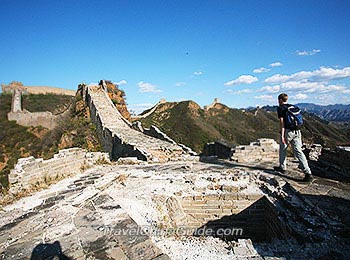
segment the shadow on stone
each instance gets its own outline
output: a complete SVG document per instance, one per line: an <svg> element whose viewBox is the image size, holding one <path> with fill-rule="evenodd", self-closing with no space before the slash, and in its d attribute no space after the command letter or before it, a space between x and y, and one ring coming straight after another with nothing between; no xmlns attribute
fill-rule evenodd
<svg viewBox="0 0 350 260"><path fill-rule="evenodd" d="M62 253L62 249L60 244L59 241L55 241L54 243L50 244L40 244L35 247L32 252L30 260L51 260L55 259L64 260L70 260L71 258Z"/></svg>
<svg viewBox="0 0 350 260"><path fill-rule="evenodd" d="M291 237L288 228L279 219L276 211L273 205L264 196L237 214L226 216L216 220L210 221L195 230L193 236L209 236L218 237L226 241L231 241L244 238L248 238L255 242L263 242L270 241L273 239L287 239Z"/></svg>

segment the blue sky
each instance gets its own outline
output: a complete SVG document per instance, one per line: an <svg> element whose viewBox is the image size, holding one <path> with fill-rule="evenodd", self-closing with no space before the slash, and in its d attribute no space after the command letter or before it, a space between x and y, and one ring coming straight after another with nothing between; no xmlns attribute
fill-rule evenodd
<svg viewBox="0 0 350 260"><path fill-rule="evenodd" d="M233 1L49 1L27 1L0 0L0 7L0 82L22 81L26 85L52 86L70 89L75 89L80 82L93 83L105 78L120 83L120 87L126 92L127 102L132 110L141 110L163 98L169 101L193 100L203 106L211 103L214 98L231 107L243 107L276 103L276 96L283 91L288 93L292 102L313 102L319 104L350 103L350 18L350 1L297 1Z"/></svg>

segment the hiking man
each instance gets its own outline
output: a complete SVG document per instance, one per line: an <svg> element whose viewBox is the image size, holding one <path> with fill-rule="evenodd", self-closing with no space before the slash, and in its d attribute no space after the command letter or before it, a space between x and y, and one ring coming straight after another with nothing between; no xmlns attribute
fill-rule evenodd
<svg viewBox="0 0 350 260"><path fill-rule="evenodd" d="M303 181L308 182L312 179L312 174L307 162L306 158L301 148L302 144L300 126L297 125L297 123L289 123L294 120L293 115L290 111L292 108L300 111L301 110L287 103L288 99L288 95L282 92L278 97L279 106L277 110L280 126L280 136L281 134L279 153L279 166L274 168L278 172L285 173L287 167L286 160L287 150L288 144L291 144L295 156L299 162L299 167L305 174Z"/></svg>

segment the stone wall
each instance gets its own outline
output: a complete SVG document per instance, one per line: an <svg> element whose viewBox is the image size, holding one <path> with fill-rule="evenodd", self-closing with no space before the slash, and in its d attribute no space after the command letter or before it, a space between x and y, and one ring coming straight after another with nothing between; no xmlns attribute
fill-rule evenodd
<svg viewBox="0 0 350 260"><path fill-rule="evenodd" d="M231 157L235 146L226 142L222 141L214 141L216 142L207 143L204 148L203 151L203 156L216 156L221 159L228 159Z"/></svg>
<svg viewBox="0 0 350 260"><path fill-rule="evenodd" d="M22 93L21 90L17 89L15 89L13 90L12 99L11 108L11 112L22 112L22 104L21 97Z"/></svg>
<svg viewBox="0 0 350 260"><path fill-rule="evenodd" d="M55 115L48 111L42 112L30 112L22 108L21 100L22 94L27 92L27 88L25 88L21 82L13 82L9 85L2 85L3 91L8 92L12 92L12 96L11 111L7 115L9 121L16 121L17 124L24 126L42 126L51 130L55 128L59 120L65 116L70 110L63 111L60 115Z"/></svg>
<svg viewBox="0 0 350 260"><path fill-rule="evenodd" d="M232 154L231 159L236 162L248 162L271 161L276 161L278 158L279 145L272 139L258 139L258 141L250 143L250 145L241 145L237 146L232 150Z"/></svg>
<svg viewBox="0 0 350 260"><path fill-rule="evenodd" d="M318 144L314 144L312 145L305 145L304 152L310 161L310 166L313 173L318 175L324 177L346 182L350 182L350 151L348 151L339 147L334 150L329 149L325 148Z"/></svg>
<svg viewBox="0 0 350 260"><path fill-rule="evenodd" d="M216 156L222 159L230 159L236 162L241 162L239 163L248 162L273 161L278 158L279 145L272 139L259 139L255 142L251 142L250 145L241 145L235 146L224 141L218 141L206 144L202 156Z"/></svg>
<svg viewBox="0 0 350 260"><path fill-rule="evenodd" d="M57 115L53 115L52 113L47 111L43 112L31 112L24 110L25 111L17 112L10 112L7 114L9 122L10 121L16 121L17 124L24 126L42 126L49 129L54 129L57 124L58 120L62 117Z"/></svg>
<svg viewBox="0 0 350 260"><path fill-rule="evenodd" d="M11 82L11 83L7 85L8 84L1 84L2 90L2 92L7 93L13 93L17 88L17 90L26 91L25 87L24 87L22 82L14 81Z"/></svg>
<svg viewBox="0 0 350 260"><path fill-rule="evenodd" d="M243 194L238 192L234 193L225 193L220 195L216 194L189 196L181 198L171 197L166 202L169 216L177 227L187 227L197 231L193 234L200 233L199 229L212 229L216 235L214 236L221 236L216 231L221 228L231 229L235 229L236 233L227 236L223 236L226 240L230 240L240 238L251 238L256 241L263 241L270 240L274 238L287 238L289 235L285 226L279 221L277 213L273 206L262 193L248 193Z"/></svg>
<svg viewBox="0 0 350 260"><path fill-rule="evenodd" d="M47 184L56 179L61 179L67 176L79 173L86 167L95 163L99 160L104 161L108 161L108 154L97 152L86 152L86 150L79 148L69 148L71 149L60 150L59 153L55 154L53 158L46 160L41 158L35 159L34 157L20 158L9 175L10 193L18 193L24 190L30 190L36 186L43 184Z"/></svg>
<svg viewBox="0 0 350 260"><path fill-rule="evenodd" d="M59 88L46 86L24 86L22 82L13 81L9 84L1 84L2 90L2 92L7 93L12 93L15 89L19 89L20 90L25 94L46 94L50 93L54 94L63 95L75 96L75 91L73 90Z"/></svg>
<svg viewBox="0 0 350 260"><path fill-rule="evenodd" d="M132 128L131 123L126 120L119 112L110 99L103 85L96 86L87 86L81 88L85 93L86 102L90 109L91 119L96 125L97 132L105 152L109 153L111 160L117 160L121 157L136 157L140 160L144 160L152 162L166 162L172 160L185 160L192 159L187 150L176 144L149 136Z"/></svg>

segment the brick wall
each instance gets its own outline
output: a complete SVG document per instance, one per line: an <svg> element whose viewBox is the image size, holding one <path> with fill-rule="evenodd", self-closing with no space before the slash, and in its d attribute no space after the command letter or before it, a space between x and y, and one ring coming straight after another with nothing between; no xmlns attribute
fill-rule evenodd
<svg viewBox="0 0 350 260"><path fill-rule="evenodd" d="M86 152L86 150L79 148L69 148L71 149L60 150L59 153L55 154L53 158L46 160L40 158L36 159L33 157L23 158L19 159L13 170L9 173L10 193L18 193L24 190L30 190L34 187L45 183L49 183L56 179L61 179L67 176L80 173L84 167L83 166L94 164L98 159L108 160L108 154L96 152Z"/></svg>
<svg viewBox="0 0 350 260"><path fill-rule="evenodd" d="M9 121L16 121L17 124L24 126L42 126L49 129L53 129L57 124L58 119L59 120L60 116L53 115L51 112L33 112L23 111L21 112L9 112L7 116Z"/></svg>
<svg viewBox="0 0 350 260"><path fill-rule="evenodd" d="M164 135L161 139L150 136L133 129L131 123L124 119L114 105L101 85L97 86L83 86L82 89L85 100L90 109L91 115L91 119L96 125L97 133L100 138L104 151L109 153L111 159L116 160L122 157L136 157L140 160L143 160L151 162L165 162L175 160L193 160L190 151L179 145L168 141L164 141Z"/></svg>
<svg viewBox="0 0 350 260"><path fill-rule="evenodd" d="M229 228L242 229L243 233L239 235L239 238L249 238L256 241L265 241L274 238L285 238L289 236L286 228L279 220L275 209L265 196L259 193L244 194L240 193L225 193L227 194L215 195L191 196L180 198L170 197L166 202L170 219L175 226L185 226L199 230L203 228L217 230L221 228ZM238 238L234 236L229 236L224 238L230 240Z"/></svg>
<svg viewBox="0 0 350 260"><path fill-rule="evenodd" d="M235 147L232 152L231 160L238 162L246 162L269 161L274 161L278 158L278 154L279 146L273 139L267 139L258 139L258 141L250 143L250 145L240 145Z"/></svg>

